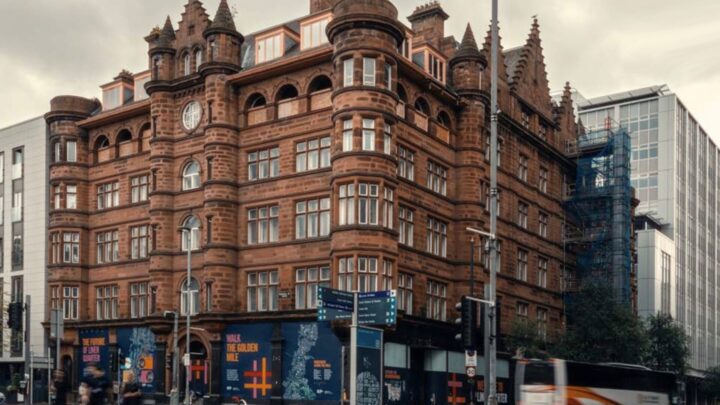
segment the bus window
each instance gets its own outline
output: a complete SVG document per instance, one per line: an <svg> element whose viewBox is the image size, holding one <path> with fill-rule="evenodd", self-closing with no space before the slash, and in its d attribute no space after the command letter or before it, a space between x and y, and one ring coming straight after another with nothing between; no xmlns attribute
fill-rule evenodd
<svg viewBox="0 0 720 405"><path fill-rule="evenodd" d="M525 370L524 374L523 385L555 385L554 378L554 366L552 363L540 362L530 362L525 365Z"/></svg>

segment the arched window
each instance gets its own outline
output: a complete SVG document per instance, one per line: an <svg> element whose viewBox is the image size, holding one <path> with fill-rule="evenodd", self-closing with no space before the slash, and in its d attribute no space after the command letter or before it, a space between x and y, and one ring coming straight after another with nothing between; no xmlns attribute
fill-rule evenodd
<svg viewBox="0 0 720 405"><path fill-rule="evenodd" d="M94 149L95 154L96 162L102 162L107 161L111 159L111 152L109 139L104 135L100 135L96 140L94 145Z"/></svg>
<svg viewBox="0 0 720 405"><path fill-rule="evenodd" d="M262 94L258 93L253 93L248 99L246 105L246 109L251 109L261 107L266 105L266 100L264 96Z"/></svg>
<svg viewBox="0 0 720 405"><path fill-rule="evenodd" d="M406 91L404 87L399 83L397 85L397 93L400 100L401 101L406 104L407 104L408 100Z"/></svg>
<svg viewBox="0 0 720 405"><path fill-rule="evenodd" d="M96 139L95 144L94 150L98 150L106 148L110 146L109 140L106 136L102 135Z"/></svg>
<svg viewBox="0 0 720 405"><path fill-rule="evenodd" d="M189 310L190 315L197 315L200 311L199 288L199 283L195 278L191 278L188 286L187 278L183 283L181 287L180 301L181 315L187 315Z"/></svg>
<svg viewBox="0 0 720 405"><path fill-rule="evenodd" d="M443 126L449 129L451 126L451 122L450 117L447 112L441 110L438 114L437 119L438 123Z"/></svg>
<svg viewBox="0 0 720 405"><path fill-rule="evenodd" d="M429 116L430 108L428 103L424 98L420 97L415 101L414 107L416 111Z"/></svg>
<svg viewBox="0 0 720 405"><path fill-rule="evenodd" d="M196 72L199 71L200 65L202 64L203 60L203 53L202 49L197 49L195 52L195 70Z"/></svg>
<svg viewBox="0 0 720 405"><path fill-rule="evenodd" d="M192 161L185 166L183 170L183 179L182 190L190 190L198 188L200 185L200 166L196 161Z"/></svg>
<svg viewBox="0 0 720 405"><path fill-rule="evenodd" d="M141 140L140 145L140 151L150 151L150 142L152 135L152 128L150 123L146 123L141 127L140 132L140 136Z"/></svg>
<svg viewBox="0 0 720 405"><path fill-rule="evenodd" d="M183 56L183 71L185 76L189 75L190 73L191 66L190 59L190 53L186 52Z"/></svg>
<svg viewBox="0 0 720 405"><path fill-rule="evenodd" d="M277 102L284 100L295 98L298 96L298 91L295 86L290 84L286 84L280 88L277 94L276 99Z"/></svg>
<svg viewBox="0 0 720 405"><path fill-rule="evenodd" d="M116 143L118 150L118 156L126 156L132 154L134 151L132 147L132 134L127 130L122 130L118 135L116 139Z"/></svg>
<svg viewBox="0 0 720 405"><path fill-rule="evenodd" d="M189 241L191 250L196 250L200 248L200 221L194 216L189 216L184 222L182 228L182 232L181 251L187 251Z"/></svg>
<svg viewBox="0 0 720 405"><path fill-rule="evenodd" d="M321 91L328 90L332 88L332 83L329 77L321 75L314 78L310 84L308 88L308 93L313 93Z"/></svg>

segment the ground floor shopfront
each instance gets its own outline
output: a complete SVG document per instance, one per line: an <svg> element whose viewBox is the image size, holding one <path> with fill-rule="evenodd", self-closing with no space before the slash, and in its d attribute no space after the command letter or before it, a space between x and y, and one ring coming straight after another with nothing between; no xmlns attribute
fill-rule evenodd
<svg viewBox="0 0 720 405"><path fill-rule="evenodd" d="M206 403L237 403L241 398L252 404L336 404L349 396L349 331L346 324L333 324L308 318L292 320L193 321L190 337L190 390L207 398ZM383 392L384 404L411 404L444 405L469 404L471 387L465 375L465 358L454 340L455 330L448 324L403 318L396 327L384 332L384 362L378 386ZM148 399L152 398L158 403L167 403L172 386L173 330L163 321L161 326L154 325L149 318L144 325L79 327L70 331L75 337L70 346L67 333L61 355L63 366L74 387L78 385L84 368L89 362L98 363L116 382L119 374L110 368L119 355L126 357ZM501 403L512 403L511 368L507 360L501 359L498 366ZM181 324L178 341L179 362L185 352L187 334ZM184 392L185 368L180 366L180 392ZM479 378L473 391L483 392L483 381Z"/></svg>

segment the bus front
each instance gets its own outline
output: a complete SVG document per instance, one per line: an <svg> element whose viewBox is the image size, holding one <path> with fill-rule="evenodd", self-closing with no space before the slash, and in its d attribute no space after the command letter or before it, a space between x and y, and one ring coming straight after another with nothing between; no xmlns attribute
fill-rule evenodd
<svg viewBox="0 0 720 405"><path fill-rule="evenodd" d="M563 397L563 367L562 360L553 359L549 360L536 360L521 360L517 361L515 378L516 396L519 405L553 405L564 404Z"/></svg>

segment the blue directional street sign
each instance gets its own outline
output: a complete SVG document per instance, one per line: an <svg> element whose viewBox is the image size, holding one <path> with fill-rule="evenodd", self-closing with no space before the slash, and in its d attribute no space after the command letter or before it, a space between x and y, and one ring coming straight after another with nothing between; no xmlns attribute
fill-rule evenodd
<svg viewBox="0 0 720 405"><path fill-rule="evenodd" d="M348 320L352 319L352 315L354 302L353 293L332 289L325 287L318 287L317 310L318 308L318 321L344 320Z"/></svg>
<svg viewBox="0 0 720 405"><path fill-rule="evenodd" d="M390 290L388 291L382 291L362 293L358 293L358 301L357 316L359 325L394 325L397 321L397 315L396 290ZM354 300L353 293L319 286L318 291L317 307L318 311L318 321L347 320L351 320L354 307Z"/></svg>
<svg viewBox="0 0 720 405"><path fill-rule="evenodd" d="M363 293L358 293L358 325L394 325L397 321L397 315L396 290L390 290L388 291L382 291Z"/></svg>

